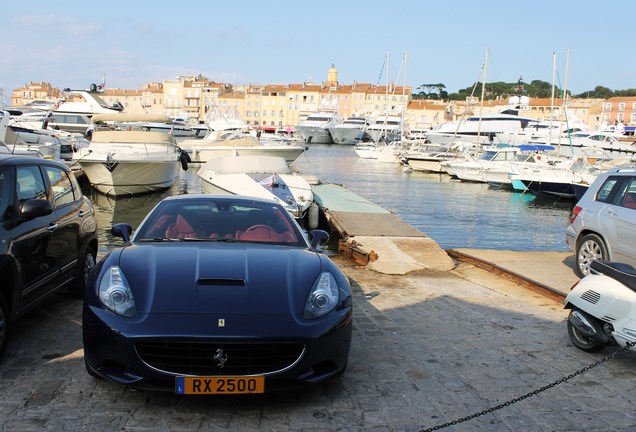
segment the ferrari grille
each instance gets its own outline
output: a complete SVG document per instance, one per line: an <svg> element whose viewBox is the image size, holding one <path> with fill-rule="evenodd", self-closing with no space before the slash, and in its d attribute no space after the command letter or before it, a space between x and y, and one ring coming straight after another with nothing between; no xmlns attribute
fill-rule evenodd
<svg viewBox="0 0 636 432"><path fill-rule="evenodd" d="M588 290L582 294L581 297L582 299L591 303L594 304L598 303L600 299L600 294L592 290Z"/></svg>
<svg viewBox="0 0 636 432"><path fill-rule="evenodd" d="M178 374L204 376L227 375L243 375L266 374L282 370L294 364L300 357L304 350L304 345L299 343L251 343L247 342L227 343L204 342L162 341L140 341L135 344L137 352L141 359L152 368L169 373ZM225 359L222 363L217 360L219 355Z"/></svg>

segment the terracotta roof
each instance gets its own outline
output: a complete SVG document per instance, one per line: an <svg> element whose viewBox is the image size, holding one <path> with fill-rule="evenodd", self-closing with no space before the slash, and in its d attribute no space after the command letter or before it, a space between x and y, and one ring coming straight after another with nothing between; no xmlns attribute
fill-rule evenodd
<svg viewBox="0 0 636 432"><path fill-rule="evenodd" d="M613 97L606 100L608 102L636 102L636 96L615 96L617 97Z"/></svg>
<svg viewBox="0 0 636 432"><path fill-rule="evenodd" d="M108 96L139 96L143 93L142 92L141 90L131 90L115 88L110 88L112 89L106 89L105 91L105 95Z"/></svg>
<svg viewBox="0 0 636 432"><path fill-rule="evenodd" d="M412 110L432 110L445 111L447 103L436 102L428 100L412 100L408 105L407 109Z"/></svg>

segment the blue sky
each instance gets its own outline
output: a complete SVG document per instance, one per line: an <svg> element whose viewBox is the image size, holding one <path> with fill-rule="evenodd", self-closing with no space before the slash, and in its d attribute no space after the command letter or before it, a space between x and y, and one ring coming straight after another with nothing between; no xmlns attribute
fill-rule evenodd
<svg viewBox="0 0 636 432"><path fill-rule="evenodd" d="M480 79L487 49L489 53L486 82L515 82L521 75L526 82L536 79L551 82L554 52L561 84L577 94L601 84L614 90L636 88L636 52L633 47L636 18L636 2L628 0L614 4L585 0L535 0L531 2L448 0L374 1L343 0L258 2L249 0L175 2L135 0L123 1L29 1L3 3L0 81L6 103L12 89L33 81L45 81L62 88L85 88L105 75L107 87L135 89L147 82L169 80L179 75L201 74L215 81L237 84L280 84L324 81L332 63L338 69L340 83L385 83L387 67L382 68L388 51L390 80L402 85L406 71L406 84L415 88L425 83L443 83L449 92L454 92ZM570 52L566 77L566 61L568 48ZM403 60L406 51L406 68Z"/></svg>

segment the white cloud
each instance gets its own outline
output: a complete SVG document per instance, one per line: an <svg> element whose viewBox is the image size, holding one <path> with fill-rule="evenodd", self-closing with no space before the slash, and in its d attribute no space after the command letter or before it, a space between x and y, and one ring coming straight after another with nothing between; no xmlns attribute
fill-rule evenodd
<svg viewBox="0 0 636 432"><path fill-rule="evenodd" d="M44 36L55 37L59 35L74 36L91 36L99 33L102 29L102 24L97 21L78 20L68 16L44 15L25 15L14 18L14 21L18 27L27 29L31 32L37 33Z"/></svg>

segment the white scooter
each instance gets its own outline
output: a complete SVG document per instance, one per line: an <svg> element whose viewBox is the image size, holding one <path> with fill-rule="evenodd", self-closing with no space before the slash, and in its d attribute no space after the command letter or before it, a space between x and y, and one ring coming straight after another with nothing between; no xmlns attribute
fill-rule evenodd
<svg viewBox="0 0 636 432"><path fill-rule="evenodd" d="M571 290L564 302L566 308L571 309L567 322L568 334L576 347L587 352L597 352L607 346L617 345L624 347L628 344L633 345L636 341L636 269L630 265L614 262L595 260L590 264L590 274L579 281ZM633 346L629 348L635 350Z"/></svg>

